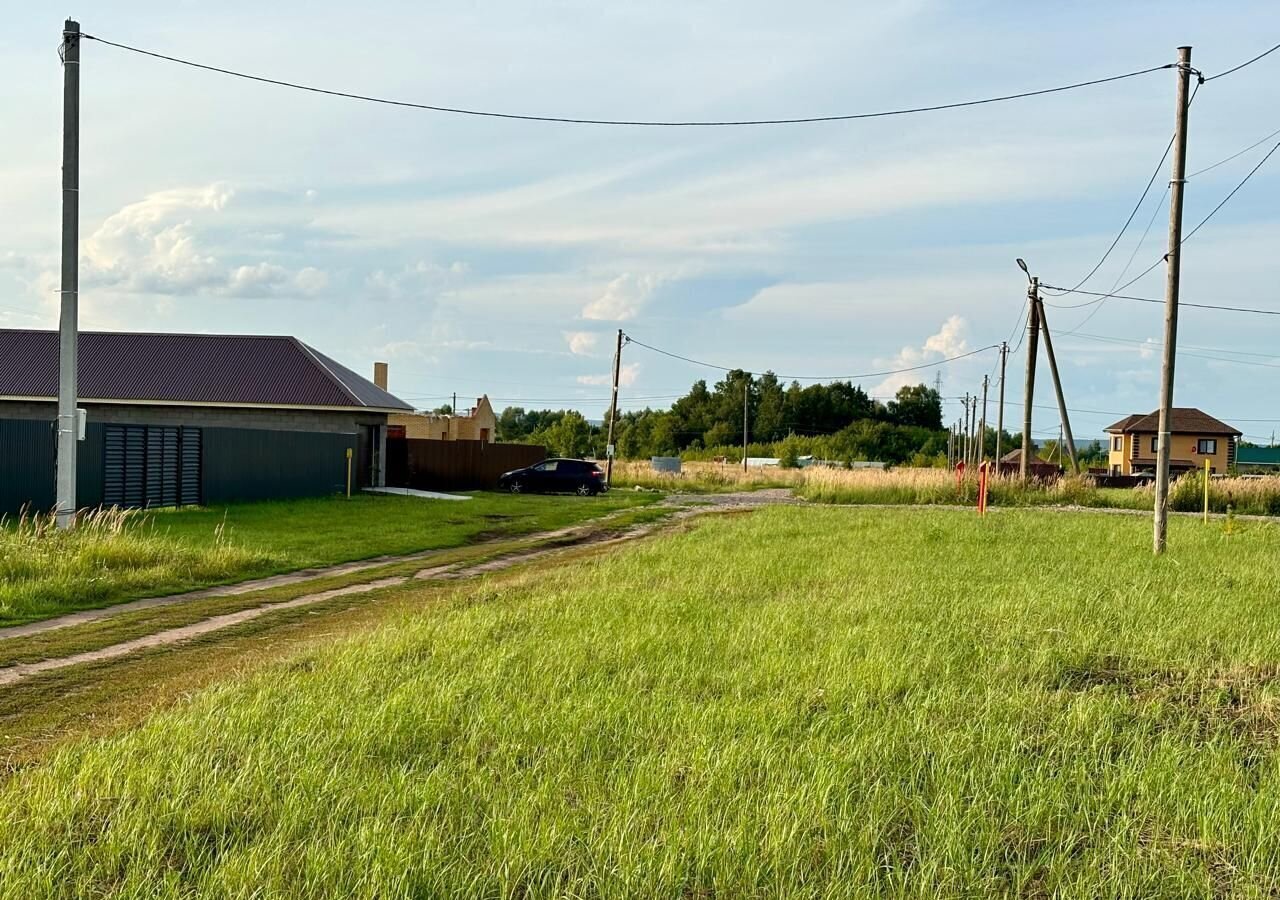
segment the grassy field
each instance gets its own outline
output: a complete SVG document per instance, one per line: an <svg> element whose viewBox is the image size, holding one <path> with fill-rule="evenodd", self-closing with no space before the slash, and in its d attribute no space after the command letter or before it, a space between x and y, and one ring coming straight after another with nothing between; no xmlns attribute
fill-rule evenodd
<svg viewBox="0 0 1280 900"><path fill-rule="evenodd" d="M712 492L779 487L791 488L800 496L816 502L848 504L973 505L979 489L975 472L957 482L955 471L934 468L850 469L818 467L804 469L754 468L744 471L739 465L685 461L679 474L655 473L648 461L628 461L615 464L615 485L671 491ZM1067 476L1051 483L1031 482L1024 485L1016 476L991 477L988 498L994 506L1077 506L1151 511L1155 496L1151 484L1133 488L1098 488L1089 478ZM1280 475L1261 478L1213 478L1210 483L1210 512L1221 515L1229 509L1240 515L1280 516ZM1176 512L1196 512L1203 509L1203 478L1198 472L1178 478L1171 487L1170 506Z"/></svg>
<svg viewBox="0 0 1280 900"><path fill-rule="evenodd" d="M126 514L108 513L90 517L85 526L67 534L54 531L48 518L0 526L0 626L45 618L78 609L104 606L143 596L156 596L278 572L387 555L455 547L487 537L512 536L564 527L615 511L653 502L653 496L616 493L593 498L513 496L480 492L467 502L432 501L400 496L365 496L256 503Z"/></svg>
<svg viewBox="0 0 1280 900"><path fill-rule="evenodd" d="M1233 533L1180 518L1171 524L1171 555L1149 556L1149 522L1125 516L1009 510L985 519L954 510L774 508L700 523L688 532L568 566L557 565L459 587L436 604L370 633L305 652L252 677L231 680L125 734L75 743L0 784L0 869L8 896L493 896L654 897L892 896L1267 897L1280 890L1280 731L1279 531L1269 524L1238 523Z"/></svg>

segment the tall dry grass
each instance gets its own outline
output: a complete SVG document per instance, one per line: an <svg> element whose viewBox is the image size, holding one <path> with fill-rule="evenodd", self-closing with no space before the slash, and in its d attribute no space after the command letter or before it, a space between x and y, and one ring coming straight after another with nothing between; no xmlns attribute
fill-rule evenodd
<svg viewBox="0 0 1280 900"><path fill-rule="evenodd" d="M62 611L68 598L75 598L77 607L100 605L125 592L161 585L186 586L224 580L233 576L267 570L279 562L274 556L235 544L228 539L221 524L216 525L212 541L198 543L174 539L156 530L153 520L141 512L111 509L81 513L73 530L58 530L52 514L24 516L0 529L0 621L25 621Z"/></svg>
<svg viewBox="0 0 1280 900"><path fill-rule="evenodd" d="M958 480L953 471L933 468L852 469L817 467L802 469L754 468L744 471L740 465L685 461L679 474L656 473L647 461L615 462L614 485L623 488L634 486L670 491L725 491L789 486L800 496L816 502L862 504L967 505L977 502L978 482L975 473ZM1074 505L1087 507L1150 510L1155 500L1152 485L1129 488L1098 488L1088 476L1066 476L1050 483L1034 482L1025 485L1015 476L992 476L989 481L989 502L994 506ZM1222 514L1230 507L1236 514L1280 516L1280 475L1260 478L1216 477L1210 481L1210 512ZM1190 472L1173 482L1169 501L1174 511L1195 512L1203 508L1203 474Z"/></svg>

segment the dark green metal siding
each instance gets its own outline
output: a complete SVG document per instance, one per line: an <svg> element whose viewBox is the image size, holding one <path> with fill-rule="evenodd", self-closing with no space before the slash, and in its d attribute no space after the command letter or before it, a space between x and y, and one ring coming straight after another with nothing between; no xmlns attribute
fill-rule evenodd
<svg viewBox="0 0 1280 900"><path fill-rule="evenodd" d="M103 501L104 424L91 422L86 423L85 439L79 443L77 455L77 507L82 508L92 508L101 505Z"/></svg>
<svg viewBox="0 0 1280 900"><path fill-rule="evenodd" d="M226 428L203 428L203 492L206 505L239 500L256 500L326 495L346 490L346 450L355 448L355 434L345 434Z"/></svg>
<svg viewBox="0 0 1280 900"><path fill-rule="evenodd" d="M46 512L55 506L55 450L54 427L53 422L34 420L0 420L0 515L15 515L28 503L32 511Z"/></svg>
<svg viewBox="0 0 1280 900"><path fill-rule="evenodd" d="M356 448L356 434L206 427L184 430L180 466L182 500L193 494L196 484L206 504L243 500L256 500L328 495L346 490L346 450ZM46 512L55 506L56 438L52 421L0 419L0 515L16 515L27 503L33 511ZM86 509L103 504L107 424L88 422L85 440L79 443L77 469L77 506ZM196 445L197 439L203 442L202 452Z"/></svg>

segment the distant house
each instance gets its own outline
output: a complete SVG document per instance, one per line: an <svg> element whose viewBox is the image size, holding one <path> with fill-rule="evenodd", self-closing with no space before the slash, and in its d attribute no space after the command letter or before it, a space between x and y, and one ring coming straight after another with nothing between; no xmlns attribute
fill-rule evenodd
<svg viewBox="0 0 1280 900"><path fill-rule="evenodd" d="M323 495L344 490L350 452L353 488L384 484L387 417L412 407L292 336L81 332L78 344L78 406L85 410L84 434L77 451L77 507L148 507ZM0 330L0 514L11 514L26 506L37 512L54 507L59 343L56 331Z"/></svg>
<svg viewBox="0 0 1280 900"><path fill-rule="evenodd" d="M477 399L475 405L466 412L448 414L425 412L396 413L390 416L388 421L391 437L455 441L479 441L493 444L496 440L496 416L486 394ZM388 378L388 367L386 363L375 363L374 382L382 390L387 390Z"/></svg>
<svg viewBox="0 0 1280 900"><path fill-rule="evenodd" d="M1212 473L1226 473L1236 464L1237 440L1243 432L1195 408L1173 408L1171 422L1170 471L1175 474L1202 468L1208 459ZM1146 414L1132 414L1106 428L1110 438L1108 470L1111 475L1155 474L1159 425L1159 411Z"/></svg>
<svg viewBox="0 0 1280 900"><path fill-rule="evenodd" d="M1274 447L1252 447L1238 446L1236 452L1236 470L1244 474L1275 474L1280 473L1280 448Z"/></svg>
<svg viewBox="0 0 1280 900"><path fill-rule="evenodd" d="M1029 476L1039 480L1050 480L1057 479L1061 474L1062 470L1059 465L1033 456L1029 463L1028 470ZM1020 475L1022 452L1020 448L1009 452L1001 457L998 466L999 473L1005 475Z"/></svg>

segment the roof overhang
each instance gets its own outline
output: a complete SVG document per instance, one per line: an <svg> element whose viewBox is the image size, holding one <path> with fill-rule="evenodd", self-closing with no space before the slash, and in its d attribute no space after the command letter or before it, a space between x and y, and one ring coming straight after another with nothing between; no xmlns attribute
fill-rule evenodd
<svg viewBox="0 0 1280 900"><path fill-rule="evenodd" d="M412 412L412 408L400 408L336 405L313 405L171 400L100 398L81 397L77 399L77 404L173 407L184 407L230 409L245 409L271 411L284 410L329 412L391 414ZM26 396L0 395L0 402L57 403L56 398L47 396Z"/></svg>

